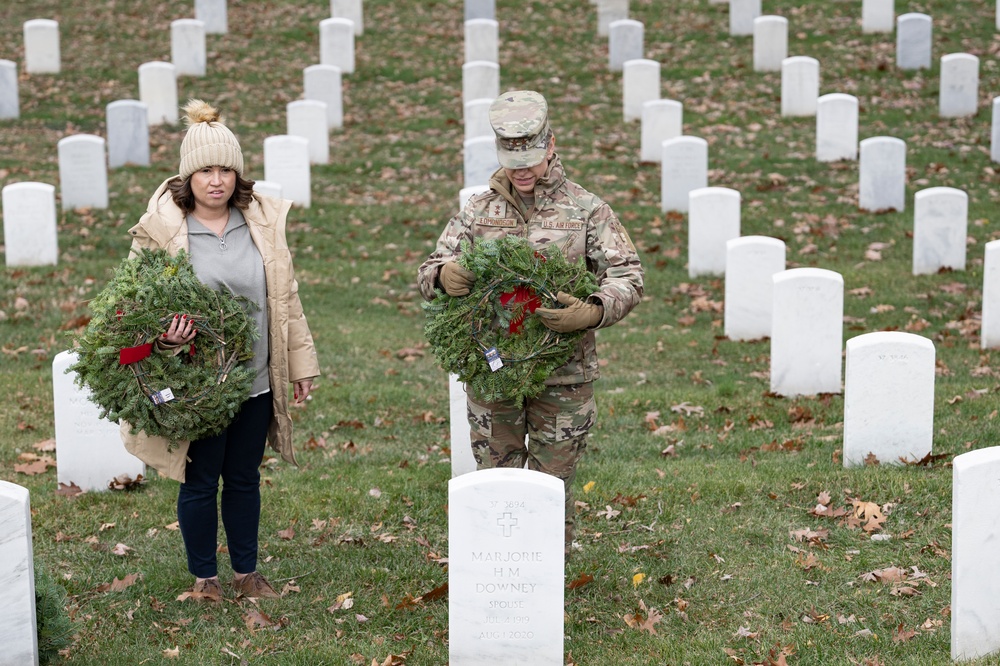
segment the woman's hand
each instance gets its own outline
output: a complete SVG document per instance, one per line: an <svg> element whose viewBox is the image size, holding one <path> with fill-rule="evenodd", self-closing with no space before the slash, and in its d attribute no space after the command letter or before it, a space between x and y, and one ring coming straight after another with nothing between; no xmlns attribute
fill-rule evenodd
<svg viewBox="0 0 1000 666"><path fill-rule="evenodd" d="M293 385L294 388L293 393L294 399L296 403L300 403L304 402L310 393L313 385L312 378L295 381Z"/></svg>
<svg viewBox="0 0 1000 666"><path fill-rule="evenodd" d="M175 314L167 330L160 336L160 340L164 345L169 347L178 346L191 342L197 334L197 330L194 326L194 321L186 315Z"/></svg>

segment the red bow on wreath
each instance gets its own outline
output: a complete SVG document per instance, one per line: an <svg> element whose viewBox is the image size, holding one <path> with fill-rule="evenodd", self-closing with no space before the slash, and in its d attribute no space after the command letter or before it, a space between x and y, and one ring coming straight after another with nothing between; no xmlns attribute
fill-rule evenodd
<svg viewBox="0 0 1000 666"><path fill-rule="evenodd" d="M532 288L522 285L518 285L513 291L502 294L500 298L500 302L504 307L513 310L518 307L518 312L511 321L509 327L509 333L514 334L520 333L523 326L524 319L527 314L534 313L536 309L542 305L541 301Z"/></svg>

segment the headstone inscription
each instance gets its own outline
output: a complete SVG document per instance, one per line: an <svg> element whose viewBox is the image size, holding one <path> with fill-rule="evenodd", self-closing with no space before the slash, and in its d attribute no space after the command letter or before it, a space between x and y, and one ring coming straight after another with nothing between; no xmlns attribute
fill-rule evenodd
<svg viewBox="0 0 1000 666"><path fill-rule="evenodd" d="M659 163L662 159L662 142L681 136L683 132L683 104L677 101L666 99L656 99L644 102L642 108L640 140L641 153L640 158L642 162Z"/></svg>
<svg viewBox="0 0 1000 666"><path fill-rule="evenodd" d="M621 72L625 61L643 59L644 55L644 24L639 21L627 19L612 22L609 27L608 43L609 47L609 71L616 72Z"/></svg>
<svg viewBox="0 0 1000 666"><path fill-rule="evenodd" d="M479 137L493 137L494 133L489 118L489 109L494 99L484 98L471 100L465 103L463 110L464 140L468 140Z"/></svg>
<svg viewBox="0 0 1000 666"><path fill-rule="evenodd" d="M63 351L56 355L52 367L57 469L57 481L68 486L74 484L84 491L107 491L110 482L120 475L126 474L133 479L145 474L145 466L141 461L126 451L122 443L119 424L100 417L100 408L92 402L90 390L75 385L76 373L67 373L68 368L76 362L78 357L74 351Z"/></svg>
<svg viewBox="0 0 1000 666"><path fill-rule="evenodd" d="M189 76L202 77L206 75L207 52L206 47L206 30L203 22L196 19L179 19L171 22L171 61L174 65L178 76Z"/></svg>
<svg viewBox="0 0 1000 666"><path fill-rule="evenodd" d="M57 145L61 201L63 211L90 207L103 209L108 207L108 186L105 141L102 137L88 134L79 134L62 138Z"/></svg>
<svg viewBox="0 0 1000 666"><path fill-rule="evenodd" d="M326 104L327 122L328 129L334 129L343 127L343 103L342 80L340 68L332 65L311 65L303 69L304 83L304 98L308 100L316 100Z"/></svg>
<svg viewBox="0 0 1000 666"><path fill-rule="evenodd" d="M610 28L611 24L617 21L628 19L629 11L629 0L601 0L597 3L597 35L600 37L608 37L610 33Z"/></svg>
<svg viewBox="0 0 1000 666"><path fill-rule="evenodd" d="M688 237L688 275L692 278L704 275L724 276L726 272L726 247L727 241L740 237L741 207L741 193L733 189L721 187L704 187L689 192Z"/></svg>
<svg viewBox="0 0 1000 666"><path fill-rule="evenodd" d="M194 13L196 19L202 21L205 25L205 30L207 34L226 34L228 30L227 0L195 0Z"/></svg>
<svg viewBox="0 0 1000 666"><path fill-rule="evenodd" d="M176 72L174 64L160 61L143 63L138 69L140 101L147 106L148 114L148 125L153 126L165 124L175 124L178 120L178 98Z"/></svg>
<svg viewBox="0 0 1000 666"><path fill-rule="evenodd" d="M3 186L2 197L5 258L7 267L26 266L56 265L58 257L55 193L55 187L47 183L31 182L21 182Z"/></svg>
<svg viewBox="0 0 1000 666"><path fill-rule="evenodd" d="M0 120L19 118L19 97L17 64L9 60L0 59Z"/></svg>
<svg viewBox="0 0 1000 666"><path fill-rule="evenodd" d="M496 62L482 61L471 61L462 65L462 100L463 104L476 99L488 98L494 100L500 95L500 67Z"/></svg>
<svg viewBox="0 0 1000 666"><path fill-rule="evenodd" d="M354 25L354 32L356 36L362 36L364 31L363 10L363 0L330 0L330 5L331 17L336 18L344 18L352 21Z"/></svg>
<svg viewBox="0 0 1000 666"><path fill-rule="evenodd" d="M957 117L974 116L977 111L979 86L979 58L974 55L966 53L954 53L942 56L940 71L939 114L943 117Z"/></svg>
<svg viewBox="0 0 1000 666"><path fill-rule="evenodd" d="M708 157L708 143L704 138L689 136L682 136L662 142L661 148L661 212L674 211L687 212L689 205L689 195L692 190L707 187Z"/></svg>
<svg viewBox="0 0 1000 666"><path fill-rule="evenodd" d="M563 482L556 477L532 470L500 468L476 471L449 480L449 653L451 666L480 666L484 664L530 664L534 666L563 666L564 574L563 531L565 508Z"/></svg>
<svg viewBox="0 0 1000 666"><path fill-rule="evenodd" d="M843 467L864 466L869 456L873 454L880 464L902 464L900 458L909 461L919 461L932 451L935 371L935 347L929 339L910 333L895 331L880 331L857 336L847 341L845 369Z"/></svg>
<svg viewBox="0 0 1000 666"><path fill-rule="evenodd" d="M898 16L897 22L896 61L899 68L904 70L931 69L932 53L932 20L930 16L925 14L912 12Z"/></svg>
<svg viewBox="0 0 1000 666"><path fill-rule="evenodd" d="M3 591L3 602L0 606L0 642L3 646L0 662L12 666L38 665L39 661L37 636L31 520L29 491L25 488L9 482L0 480L0 574L0 587Z"/></svg>
<svg viewBox="0 0 1000 666"><path fill-rule="evenodd" d="M820 68L819 61L814 58L803 56L795 56L782 60L781 65L781 114L786 117L799 116L816 116L819 96L820 80Z"/></svg>
<svg viewBox="0 0 1000 666"><path fill-rule="evenodd" d="M793 268L774 275L773 280L774 299L772 316L770 386L772 392L788 397L826 393L841 393L841 366L843 331L843 277L838 273L826 269L812 268Z"/></svg>
<svg viewBox="0 0 1000 666"><path fill-rule="evenodd" d="M826 162L842 160L856 160L858 156L858 125L859 107L858 100L855 96L839 93L832 93L818 97L816 111L816 161Z"/></svg>
<svg viewBox="0 0 1000 666"><path fill-rule="evenodd" d="M787 56L788 30L788 20L780 16L759 16L753 20L753 69L758 72L773 71L780 71L782 62Z"/></svg>
<svg viewBox="0 0 1000 666"><path fill-rule="evenodd" d="M1000 510L1000 447L990 446L956 456L953 460L951 528L951 657L953 661L963 661L985 656L1000 651L1000 634L995 630L1000 623L1000 606L996 603L1000 595L1000 578L996 574L996 543L1000 535L996 517Z"/></svg>
<svg viewBox="0 0 1000 666"><path fill-rule="evenodd" d="M984 253L983 288L980 339L982 349L991 349L1000 348L1000 239L986 243Z"/></svg>
<svg viewBox="0 0 1000 666"><path fill-rule="evenodd" d="M914 196L914 226L912 271L914 275L936 273L941 269L966 270L966 243L968 223L968 194L960 189L948 187L932 187L917 192Z"/></svg>
<svg viewBox="0 0 1000 666"><path fill-rule="evenodd" d="M495 171L500 168L496 150L496 142L494 136L479 136L463 142L463 161L464 187L471 187L487 184Z"/></svg>
<svg viewBox="0 0 1000 666"><path fill-rule="evenodd" d="M139 166L150 166L150 147L148 117L148 107L138 100L118 100L107 104L106 109L107 143L109 168L116 168L129 164Z"/></svg>
<svg viewBox="0 0 1000 666"><path fill-rule="evenodd" d="M481 19L479 18L491 19L495 19L495 0L465 0L464 5L464 20Z"/></svg>
<svg viewBox="0 0 1000 666"><path fill-rule="evenodd" d="M729 34L732 36L749 36L753 34L754 24L754 20L762 14L761 0L729 0Z"/></svg>
<svg viewBox="0 0 1000 666"><path fill-rule="evenodd" d="M898 138L881 136L868 138L860 142L859 189L859 207L863 210L874 212L892 210L902 212L905 208L906 148L906 143Z"/></svg>
<svg viewBox="0 0 1000 666"><path fill-rule="evenodd" d="M312 100L297 100L287 104L287 134L293 136L299 136L307 139L309 146L310 164L329 164L329 134L326 104L320 101Z"/></svg>
<svg viewBox="0 0 1000 666"><path fill-rule="evenodd" d="M353 74L355 67L355 37L353 21L343 18L330 18L320 21L320 64L337 66L343 74Z"/></svg>
<svg viewBox="0 0 1000 666"><path fill-rule="evenodd" d="M761 236L746 236L726 241L726 266L724 300L724 334L733 341L756 340L770 337L773 306L773 275L785 270L786 260L786 244L779 239Z"/></svg>
<svg viewBox="0 0 1000 666"><path fill-rule="evenodd" d="M499 63L499 25L497 21L490 19L473 19L465 23L464 29L465 33L464 46L465 62L482 61Z"/></svg>
<svg viewBox="0 0 1000 666"><path fill-rule="evenodd" d="M647 59L627 60L623 65L622 85L623 89L623 114L625 123L641 119L643 103L661 98L661 64L657 61Z"/></svg>
<svg viewBox="0 0 1000 666"><path fill-rule="evenodd" d="M863 0L862 5L862 33L892 33L894 25L894 0Z"/></svg>
<svg viewBox="0 0 1000 666"><path fill-rule="evenodd" d="M264 180L279 184L282 190L283 197L305 208L309 208L311 203L311 186L309 140L298 136L278 135L265 138L263 145L264 159Z"/></svg>
<svg viewBox="0 0 1000 666"><path fill-rule="evenodd" d="M23 23L24 59L25 72L29 74L58 74L61 70L61 59L59 25L57 21L49 19L32 19Z"/></svg>

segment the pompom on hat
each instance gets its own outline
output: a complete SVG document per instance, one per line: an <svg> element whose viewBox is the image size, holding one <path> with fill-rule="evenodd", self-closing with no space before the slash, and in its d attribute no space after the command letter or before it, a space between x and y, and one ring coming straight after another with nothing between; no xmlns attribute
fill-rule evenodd
<svg viewBox="0 0 1000 666"><path fill-rule="evenodd" d="M179 174L182 179L187 179L195 172L205 167L218 166L231 168L242 177L244 169L244 160L239 142L233 132L221 122L218 110L202 100L192 99L183 108L186 114L186 121L189 127L181 144Z"/></svg>

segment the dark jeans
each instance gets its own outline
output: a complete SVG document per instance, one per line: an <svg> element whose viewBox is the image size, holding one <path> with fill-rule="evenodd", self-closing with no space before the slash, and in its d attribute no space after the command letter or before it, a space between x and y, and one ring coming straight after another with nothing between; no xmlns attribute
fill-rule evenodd
<svg viewBox="0 0 1000 666"><path fill-rule="evenodd" d="M245 401L233 422L220 434L191 442L185 482L180 485L177 504L179 525L187 553L189 571L199 579L217 576L218 492L220 476L222 480L221 512L232 567L236 573L250 573L256 570L261 499L259 466L262 461L268 427L272 416L272 394L266 393Z"/></svg>

